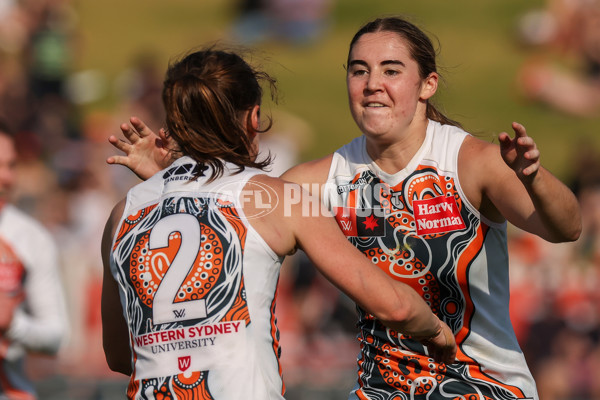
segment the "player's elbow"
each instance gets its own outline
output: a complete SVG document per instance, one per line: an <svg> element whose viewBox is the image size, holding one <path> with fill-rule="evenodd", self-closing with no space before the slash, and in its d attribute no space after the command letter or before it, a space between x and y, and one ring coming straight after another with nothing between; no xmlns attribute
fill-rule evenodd
<svg viewBox="0 0 600 400"><path fill-rule="evenodd" d="M132 372L132 368L131 363L129 359L125 360L122 356L110 353L105 350L105 358L108 366L112 371L121 373L129 376Z"/></svg>
<svg viewBox="0 0 600 400"><path fill-rule="evenodd" d="M573 242L579 239L580 236L582 231L582 227L581 222L580 224L569 232L567 232L562 241L565 242Z"/></svg>
<svg viewBox="0 0 600 400"><path fill-rule="evenodd" d="M554 232L554 234L546 238L550 242L554 243L573 242L579 239L582 231L582 225L581 218L574 217L569 225L558 231Z"/></svg>
<svg viewBox="0 0 600 400"><path fill-rule="evenodd" d="M578 217L574 218L575 222L567 237L567 241L574 241L578 240L582 232L582 221L581 217L577 218Z"/></svg>

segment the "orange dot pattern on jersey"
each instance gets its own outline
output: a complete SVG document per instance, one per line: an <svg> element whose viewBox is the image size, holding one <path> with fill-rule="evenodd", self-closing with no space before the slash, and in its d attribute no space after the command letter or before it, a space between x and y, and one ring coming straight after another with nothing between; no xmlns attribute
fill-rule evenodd
<svg viewBox="0 0 600 400"><path fill-rule="evenodd" d="M168 247L156 249L149 249L149 233L144 234L133 249L130 260L130 278L135 287L137 294L144 304L151 308L154 296L166 272L176 256L181 244L181 236L178 232L174 232L169 236ZM175 303L204 298L217 281L223 266L223 247L220 239L212 229L201 223L201 244L191 269L176 295Z"/></svg>

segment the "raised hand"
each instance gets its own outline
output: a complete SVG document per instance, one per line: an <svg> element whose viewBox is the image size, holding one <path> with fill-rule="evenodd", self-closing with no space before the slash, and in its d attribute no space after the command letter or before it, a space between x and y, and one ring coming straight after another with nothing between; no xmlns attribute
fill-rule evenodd
<svg viewBox="0 0 600 400"><path fill-rule="evenodd" d="M146 180L157 172L171 164L172 160L172 154L169 148L165 132L161 129L158 135L148 128L143 121L136 117L130 117L130 124L121 124L120 128L127 141L118 138L114 136L110 136L108 140L116 148L125 153L125 155L116 155L110 156L107 160L107 164L116 164L125 166L143 180Z"/></svg>
<svg viewBox="0 0 600 400"><path fill-rule="evenodd" d="M517 122L513 122L512 127L515 133L515 137L511 138L506 132L499 133L499 137L501 153L503 159L508 166L513 169L521 181L526 182L531 182L536 175L540 167L540 153L533 139L527 135L525 127Z"/></svg>

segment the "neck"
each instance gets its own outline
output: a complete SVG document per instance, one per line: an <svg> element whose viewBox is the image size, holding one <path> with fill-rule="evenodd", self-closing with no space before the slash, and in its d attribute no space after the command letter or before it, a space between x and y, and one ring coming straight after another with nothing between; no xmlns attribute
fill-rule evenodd
<svg viewBox="0 0 600 400"><path fill-rule="evenodd" d="M425 139L429 120L425 119L412 126L402 134L397 136L392 140L383 140L379 138L366 137L366 149L368 154L375 163L386 173L393 174L405 168L419 150Z"/></svg>

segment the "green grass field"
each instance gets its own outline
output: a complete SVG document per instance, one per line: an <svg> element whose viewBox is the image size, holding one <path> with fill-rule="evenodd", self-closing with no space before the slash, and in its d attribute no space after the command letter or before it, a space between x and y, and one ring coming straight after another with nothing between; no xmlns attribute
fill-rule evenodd
<svg viewBox="0 0 600 400"><path fill-rule="evenodd" d="M600 145L599 119L570 117L544 106L526 101L518 94L515 84L517 69L533 51L519 46L515 38L515 25L522 12L544 5L542 0L524 2L520 0L486 1L477 0L395 1L372 0L368 2L356 0L339 0L335 4L330 31L317 43L300 47L277 43L267 43L258 48L260 54L264 54L271 60L265 67L278 78L281 98L278 108L306 120L314 132L311 144L303 153L303 159L315 158L330 152L359 134L349 114L346 98L344 64L350 39L360 25L378 15L403 14L437 37L441 45L439 62L446 81L436 99L448 115L463 122L467 129L489 138L500 131L510 129L510 121L517 120L526 126L542 151L542 163L557 175L566 178L573 158L575 145L584 139ZM166 68L169 59L193 47L219 40L226 40L231 23L235 16L232 0L108 0L100 1L80 0L74 3L79 14L81 34L77 65L78 69L98 69L112 79L131 62L132 58L142 50L151 49L158 53ZM114 99L107 97L92 107L116 107Z"/></svg>

